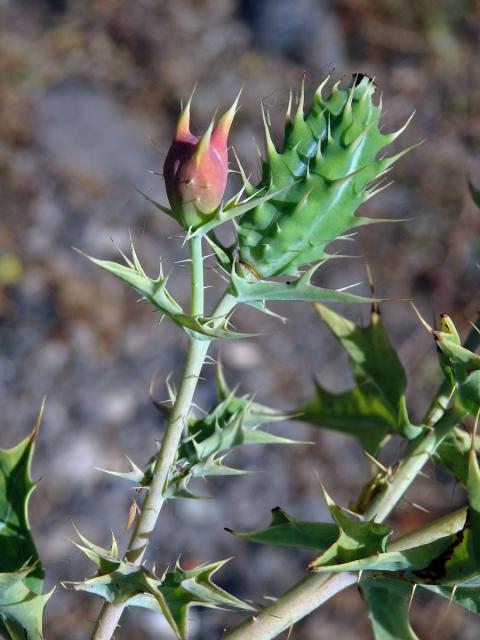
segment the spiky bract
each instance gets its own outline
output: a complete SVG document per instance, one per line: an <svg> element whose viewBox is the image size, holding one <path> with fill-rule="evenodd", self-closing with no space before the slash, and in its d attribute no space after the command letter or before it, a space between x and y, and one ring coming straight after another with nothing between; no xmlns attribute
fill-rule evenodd
<svg viewBox="0 0 480 640"><path fill-rule="evenodd" d="M351 228L376 221L354 215L357 208L382 188L381 179L401 154L385 158L378 158L380 151L392 142L403 130L383 135L378 128L383 106L372 101L376 86L368 77L356 75L351 87L343 90L337 82L326 99L322 94L323 83L316 92L310 110L304 115L303 88L297 111L292 118L287 112L284 144L281 153L276 150L265 121L267 158L263 163L261 181L255 188L247 184L247 192L277 193L271 199L258 205L243 216L237 228L241 262L257 275L264 277L296 273L299 267L328 257L326 246Z"/></svg>

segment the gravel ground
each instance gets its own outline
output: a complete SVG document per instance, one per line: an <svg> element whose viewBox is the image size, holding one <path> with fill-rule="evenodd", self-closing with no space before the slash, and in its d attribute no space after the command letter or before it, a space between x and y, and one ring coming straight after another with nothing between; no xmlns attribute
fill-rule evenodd
<svg viewBox="0 0 480 640"><path fill-rule="evenodd" d="M417 110L402 144L426 140L395 167L395 184L364 207L368 215L410 219L402 224L379 225L360 232L350 252L362 258L329 263L320 274L322 285L336 287L365 279L365 261L371 266L379 295L414 299L426 315L448 311L465 332L477 309L480 217L469 199L465 175L480 183L480 7L465 0L331 0L182 0L178 2L109 0L0 0L0 20L0 364L1 446L10 446L30 429L43 394L49 397L33 472L43 478L32 502L32 524L50 584L91 575L91 565L71 546L72 522L91 539L105 545L112 529L125 544L124 524L130 500L129 488L95 468L124 469L126 453L139 464L148 459L164 425L148 398L148 384L158 373L157 395L164 393L162 381L169 370L178 379L185 346L184 335L137 302L134 294L73 251L72 246L96 256L114 258L117 246L126 250L130 232L147 269L154 272L161 256L177 298L184 303L189 296L187 271L174 263L186 256L175 223L152 210L134 189L165 201L160 177L148 172L160 171L181 101L198 81L194 104L195 128L202 131L217 106L227 107L243 82L242 106L233 129L232 142L249 171L256 172L255 140L261 140L260 101L272 111L274 131L279 134L290 87L297 88L305 70L309 91L335 66L339 75L364 71L375 77L384 94L386 129L394 128ZM289 422L275 432L316 443L312 446L253 448L233 454L231 462L265 473L209 482L203 489L216 500L173 502L166 507L148 559L160 568L181 556L187 564L235 556L219 577L224 587L256 602L281 593L301 576L309 554L245 544L224 533L223 528L255 529L268 521L269 510L278 504L301 519L327 519L316 471L339 503L347 504L368 477L368 466L358 444L340 435ZM346 362L309 305L277 306L291 321L285 326L247 310L237 314L237 328L268 334L246 342L221 345L227 377L269 404L288 410L311 395L313 375L334 391L349 386ZM419 417L439 379L433 346L404 302L385 304L385 318L410 378L409 399L413 418ZM370 639L367 615L354 589L340 596L295 628L292 637L299 640ZM456 606L445 615L445 604L422 594L413 604L413 621L424 640L472 640L480 634L477 620ZM95 598L58 590L47 609L46 639L85 640L100 604ZM462 504L464 496L431 467L431 478L419 480L409 496L439 514ZM171 638L161 617L132 609L125 617L118 638ZM192 640L218 639L222 628L241 619L237 614L192 610ZM404 504L396 515L395 526L406 531L430 517ZM198 403L206 407L214 401L212 370L199 388ZM366 316L366 310L345 310L354 320Z"/></svg>

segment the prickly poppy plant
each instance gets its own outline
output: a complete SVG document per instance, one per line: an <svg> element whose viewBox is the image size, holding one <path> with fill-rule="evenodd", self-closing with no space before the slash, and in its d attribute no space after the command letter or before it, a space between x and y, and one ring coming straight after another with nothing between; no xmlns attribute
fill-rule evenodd
<svg viewBox="0 0 480 640"><path fill-rule="evenodd" d="M224 631L223 640L266 640L277 637L338 593L357 583L370 617L373 637L379 640L417 640L409 619L410 604L417 591L427 591L478 614L480 610L480 474L476 428L480 411L480 357L475 352L480 342L479 319L463 342L450 315L442 314L439 330L432 328L414 307L438 354L440 385L422 421L412 422L406 397L407 375L391 341L372 287L371 298L320 287L311 280L320 264L333 257L328 248L358 226L381 222L357 212L361 205L385 187L387 174L408 149L390 154L387 149L409 124L389 134L381 129L382 105L372 79L356 74L349 86L338 82L329 89L330 77L317 89L307 110L303 86L294 113L291 99L287 112L283 144L274 145L264 114L266 152L258 184L252 184L240 166L244 184L234 198L224 200L228 174L228 137L239 99L200 138L190 132L191 97L181 112L163 171L169 206L144 197L157 209L175 219L186 234L191 271L191 304L186 310L176 301L162 267L155 278L147 275L133 246L122 264L90 257L91 261L123 281L188 335L184 371L177 391L166 377L169 402L155 406L168 417L161 445L143 468L131 460L129 469L106 472L142 492L144 503L130 505L127 521L131 536L127 549L120 549L114 536L109 547L98 546L77 531L77 546L95 565L93 576L63 586L95 595L104 602L91 636L95 640L123 637L119 622L126 607L146 608L163 616L177 639L187 639L189 607L230 608L245 612L245 621ZM312 553L304 575L289 591L261 610L219 587L216 574L227 561L209 558L197 567L183 567L180 561L161 575L145 564L145 554L166 500L197 498L190 484L194 478L241 475L243 470L228 465L225 459L230 450L243 445L295 446L297 439L272 435L262 425L288 419L347 434L358 440L371 464L371 478L346 508L335 503L335 487L324 487L324 497L332 518L329 522L300 521L277 506L267 527L251 532L227 530L238 538L239 553L245 552L242 541L307 549ZM192 400L212 340L249 339L231 328L230 318L239 305L246 304L268 314L270 301L314 302L320 319L338 340L347 354L354 385L343 393L332 393L318 381L309 401L284 414L230 388L219 365L217 371L217 404L200 415ZM0 633L8 640L43 640L42 617L52 592L44 592L44 572L31 533L27 506L34 486L29 472L40 420L35 430L11 450L0 450L0 533L4 551L0 558ZM430 459L466 490L465 507L398 538L385 521ZM212 310L204 309L204 248L212 248L225 283ZM337 302L371 305L370 322L360 326L324 305ZM401 457L388 467L380 462L384 446L393 436L405 442ZM217 238L216 228L223 223L234 225L236 242L226 247ZM289 274L289 282L276 278Z"/></svg>

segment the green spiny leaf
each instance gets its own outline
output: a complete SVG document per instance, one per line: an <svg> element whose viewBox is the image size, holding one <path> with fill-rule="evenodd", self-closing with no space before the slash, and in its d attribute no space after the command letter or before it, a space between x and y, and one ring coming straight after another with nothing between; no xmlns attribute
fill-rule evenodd
<svg viewBox="0 0 480 640"><path fill-rule="evenodd" d="M387 525L370 521L363 521L348 514L338 507L324 490L325 495L330 512L338 528L339 532L337 540L308 566L312 569L318 570L324 567L345 563L350 563L362 558L368 557L374 553L379 554L385 551L388 538L391 534L391 530Z"/></svg>
<svg viewBox="0 0 480 640"><path fill-rule="evenodd" d="M467 487L469 459L469 454L471 447L471 436L464 430L459 427L455 427L446 437L439 446L434 455L434 460L460 483L465 488ZM480 452L480 437L475 436L475 447L477 454Z"/></svg>
<svg viewBox="0 0 480 640"><path fill-rule="evenodd" d="M282 508L278 507L272 510L272 519L270 524L267 528L245 533L226 529L232 534L248 541L257 543L297 547L324 551L337 540L339 532L338 527L332 523L321 523L300 521L285 513Z"/></svg>
<svg viewBox="0 0 480 640"><path fill-rule="evenodd" d="M256 402L248 395L239 396L229 388L219 365L217 372L217 385L219 404L209 413L200 417L190 416L188 423L188 432L179 445L176 461L170 472L166 493L168 498L200 498L189 491L188 486L191 479L215 476L239 475L247 472L224 465L223 461L232 449L243 445L266 444L279 444L283 445L298 444L297 441L275 435L259 429L262 424L284 420L290 416L278 412L271 408ZM156 457L152 457L143 471L129 459L131 470L126 472L105 471L110 474L133 482L139 486L149 486Z"/></svg>
<svg viewBox="0 0 480 640"><path fill-rule="evenodd" d="M322 86L317 90L308 114L303 114L303 93L297 112L293 118L287 117L283 149L279 153L274 146L265 120L267 157L264 162L260 183L250 193L279 192L267 201L255 207L243 216L237 226L241 262L263 277L295 273L300 266L330 257L325 249L331 242L343 236L348 229L374 222L368 218L355 216L356 209L381 189L383 177L394 163L403 153L378 159L379 153L401 133L403 129L391 134L380 134L379 125L382 107L373 103L374 83L367 78L356 75L352 87L341 90L337 82L327 99L322 96Z"/></svg>
<svg viewBox="0 0 480 640"><path fill-rule="evenodd" d="M317 311L348 354L350 366L357 385L353 389L337 394L328 391L318 384L315 396L303 407L298 410L302 420L312 424L346 433L358 438L368 452L374 453L388 432L396 431L408 439L416 437L422 432L422 428L411 424L408 418L405 402L406 378L403 368L397 355L389 341L382 319L375 306L371 314L370 324L365 327L359 326L320 304L316 304Z"/></svg>
<svg viewBox="0 0 480 640"><path fill-rule="evenodd" d="M380 394L396 412L406 388L406 379L404 370L400 361L388 338L383 322L382 316L374 309L371 314L369 324L365 327L357 325L322 305L317 304L316 308L320 316L332 332L340 341L347 353L357 382L367 379L372 381L379 390Z"/></svg>
<svg viewBox="0 0 480 640"><path fill-rule="evenodd" d="M266 301L343 302L351 302L360 303L371 302L371 299L341 291L325 289L311 284L312 277L320 265L316 265L309 269L297 279L288 283L260 280L253 280L247 276L246 278L239 275L234 269L231 273L231 284L232 294L237 298L238 302L248 303Z"/></svg>
<svg viewBox="0 0 480 640"><path fill-rule="evenodd" d="M411 547L383 552L379 551L369 557L363 557L349 561L338 562L338 557L328 557L326 563L319 564L318 559L310 566L317 571L329 570L333 572L344 571L360 571L391 572L410 582L427 585L439 585L447 587L460 587L464 585L472 586L472 582L476 586L480 568L480 550L477 543L480 535L480 470L475 451L472 449L469 458L469 467L467 484L468 496L468 506L463 527L455 532L436 538L424 544L416 544L410 535Z"/></svg>
<svg viewBox="0 0 480 640"><path fill-rule="evenodd" d="M316 426L341 432L353 436L358 439L366 450L372 454L376 451L388 432L395 427L392 414L379 397L374 384L365 383L350 390L340 393L333 393L323 388L320 384L316 383L316 393L308 403L298 410L302 420Z"/></svg>
<svg viewBox="0 0 480 640"><path fill-rule="evenodd" d="M409 604L412 593L412 587L409 583L382 577L362 577L359 584L361 593L365 603L369 610L369 616L372 624L375 640L419 640L418 636L413 632L409 622Z"/></svg>
<svg viewBox="0 0 480 640"><path fill-rule="evenodd" d="M127 263L126 265L110 261L96 259L82 252L79 252L92 262L112 274L119 279L132 287L142 296L147 299L158 309L174 319L177 315L182 315L183 311L179 304L175 301L169 293L166 287L168 278L164 276L161 268L157 278L153 279L146 275L137 257L132 244L132 260L124 256Z"/></svg>
<svg viewBox="0 0 480 640"><path fill-rule="evenodd" d="M160 578L143 567L132 564L115 557L115 568L110 571L104 569L112 561L111 550L104 549L103 557L96 558L90 553L86 554L98 566L99 570L96 576L83 582L69 583L74 589L96 594L108 602L117 604L121 603L150 609L163 614L177 637L181 640L187 638L187 625L188 611L191 606L200 606L210 608L232 607L247 610L253 610L251 606L225 591L212 582L212 577L227 561L221 561L186 570L177 563L173 571L167 570ZM101 548L83 539L80 548L95 549L96 554Z"/></svg>
<svg viewBox="0 0 480 640"><path fill-rule="evenodd" d="M36 485L31 480L30 472L36 437L43 412L43 403L35 427L31 434L11 449L0 449L0 547L2 551L0 555L0 630L8 640L43 640L42 626L43 610L53 592L42 594L43 588L44 572L32 537L28 514L29 499Z"/></svg>
<svg viewBox="0 0 480 640"><path fill-rule="evenodd" d="M230 329L228 318L223 319L199 316L190 316L185 314L180 305L176 302L167 289L168 276L164 276L161 268L157 278L153 279L146 275L132 245L132 260L124 256L126 265L110 261L100 260L79 252L91 261L133 288L143 297L148 300L160 311L167 315L190 335L198 339L211 340L238 339L255 335L237 332Z"/></svg>

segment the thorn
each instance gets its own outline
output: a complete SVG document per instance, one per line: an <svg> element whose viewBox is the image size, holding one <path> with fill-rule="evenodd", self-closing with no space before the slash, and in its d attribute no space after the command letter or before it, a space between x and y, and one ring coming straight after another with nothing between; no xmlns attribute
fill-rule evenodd
<svg viewBox="0 0 480 640"><path fill-rule="evenodd" d="M323 89L331 78L332 77L333 69L332 71L322 82L317 89L314 96L318 97L319 102L323 103L322 91Z"/></svg>
<svg viewBox="0 0 480 640"><path fill-rule="evenodd" d="M183 239L183 241L181 245L181 249L182 247L183 249L189 240L192 230L192 229L190 226L189 228L186 235L185 236L181 235L180 237L184 238Z"/></svg>
<svg viewBox="0 0 480 640"><path fill-rule="evenodd" d="M331 119L330 114L328 114L327 119L327 140L330 145L333 141L331 130Z"/></svg>
<svg viewBox="0 0 480 640"><path fill-rule="evenodd" d="M372 190L365 191L366 197L365 201L366 201L383 191L392 185L396 181L392 180L390 181L385 183L379 182L381 183L377 183L377 187Z"/></svg>
<svg viewBox="0 0 480 640"><path fill-rule="evenodd" d="M289 99L286 112L286 120L292 119L291 118L291 111L293 94L291 88L289 94Z"/></svg>
<svg viewBox="0 0 480 640"><path fill-rule="evenodd" d="M420 322L422 325L429 333L434 334L434 330L432 328L426 321L421 314L416 306L413 302L410 302L411 305Z"/></svg>
<svg viewBox="0 0 480 640"><path fill-rule="evenodd" d="M190 111L191 103L197 86L196 82L184 108L183 106L183 102L181 102L181 112L177 124L175 135L176 139L188 138L192 135L190 131Z"/></svg>
<svg viewBox="0 0 480 640"><path fill-rule="evenodd" d="M239 109L238 104L241 95L243 91L243 85L242 85L232 105L221 117L212 135L212 144L215 146L225 146L226 148L228 135L234 118Z"/></svg>
<svg viewBox="0 0 480 640"><path fill-rule="evenodd" d="M447 404L448 405L452 399L456 391L456 387L454 386L451 391L448 397Z"/></svg>
<svg viewBox="0 0 480 640"><path fill-rule="evenodd" d="M478 326L474 323L471 321L469 321L469 323L476 332L480 334L480 330Z"/></svg>
<svg viewBox="0 0 480 640"><path fill-rule="evenodd" d="M431 476L425 472L421 470L419 472L418 470L418 475L428 480L431 480Z"/></svg>
<svg viewBox="0 0 480 640"><path fill-rule="evenodd" d="M373 314L380 315L380 309L376 297L373 279L370 267L368 263L364 266L366 267L367 277L369 283L371 294L372 299L371 312Z"/></svg>
<svg viewBox="0 0 480 640"><path fill-rule="evenodd" d="M232 145L232 151L233 153L238 166L241 177L243 182L244 188L247 192L251 189L253 188L253 186L250 181L250 176L247 177L243 167L236 152L234 147Z"/></svg>
<svg viewBox="0 0 480 640"><path fill-rule="evenodd" d="M35 439L39 431L40 425L42 421L44 413L47 396L45 395L42 399L39 411L38 412L34 427L30 435L31 440Z"/></svg>
<svg viewBox="0 0 480 640"><path fill-rule="evenodd" d="M215 115L211 119L209 126L203 135L198 142L197 148L195 152L195 160L197 163L201 162L203 155L209 150L210 146L213 129L214 125L214 121Z"/></svg>
<svg viewBox="0 0 480 640"><path fill-rule="evenodd" d="M378 461L375 457L371 455L368 451L364 450L364 453L367 458L375 465L381 470L386 473L388 473L388 468Z"/></svg>
<svg viewBox="0 0 480 640"><path fill-rule="evenodd" d="M450 608L458 586L456 583L454 586L453 584L452 591L450 596L449 603L447 609L447 615Z"/></svg>
<svg viewBox="0 0 480 640"><path fill-rule="evenodd" d="M276 157L278 154L275 146L272 139L269 127L267 122L267 118L265 110L263 103L262 103L261 107L263 123L264 125L265 143L268 157L270 158L271 156Z"/></svg>
<svg viewBox="0 0 480 640"><path fill-rule="evenodd" d="M158 411L164 415L168 414L168 411L163 405L167 403L171 403L171 398L164 401L160 401L155 398L154 388L158 377L158 369L153 374L150 381L149 385L148 394L149 392L149 397L153 405ZM167 377L167 385L168 383L168 375Z"/></svg>
<svg viewBox="0 0 480 640"><path fill-rule="evenodd" d="M408 127L416 112L415 109L407 119L406 122L396 131L392 133L386 135L386 136L389 140L389 144L390 143L396 140L405 130Z"/></svg>
<svg viewBox="0 0 480 640"><path fill-rule="evenodd" d="M300 96L299 98L297 110L295 115L295 119L299 119L303 120L304 111L305 95L305 86L306 72L304 72L301 85Z"/></svg>
<svg viewBox="0 0 480 640"><path fill-rule="evenodd" d="M125 262L130 268L134 268L132 263L131 261L121 249L117 245L112 237L110 237L110 240L114 248L121 256Z"/></svg>
<svg viewBox="0 0 480 640"><path fill-rule="evenodd" d="M412 587L412 591L409 600L408 606L408 610L409 612L412 604L414 595L417 587L417 583L413 583Z"/></svg>
<svg viewBox="0 0 480 640"><path fill-rule="evenodd" d="M254 136L253 138L253 142L257 152L258 156L263 163L263 158L261 150ZM260 165L260 169L261 171L261 167Z"/></svg>
<svg viewBox="0 0 480 640"><path fill-rule="evenodd" d="M410 505L415 508L425 513L429 514L430 512L427 508L423 507L417 503L415 502L409 502Z"/></svg>
<svg viewBox="0 0 480 640"><path fill-rule="evenodd" d="M193 402L192 401L191 406L195 408L205 415L206 416L208 415L208 411L207 411L201 407L197 404ZM205 380L205 378L201 378L199 379Z"/></svg>
<svg viewBox="0 0 480 640"><path fill-rule="evenodd" d="M336 289L335 291L340 292L342 292L358 286L364 283L360 282L362 281Z"/></svg>
<svg viewBox="0 0 480 640"><path fill-rule="evenodd" d="M128 514L124 530L127 531L130 529L135 519L136 515L139 511L139 510L138 506L135 500L133 498Z"/></svg>

